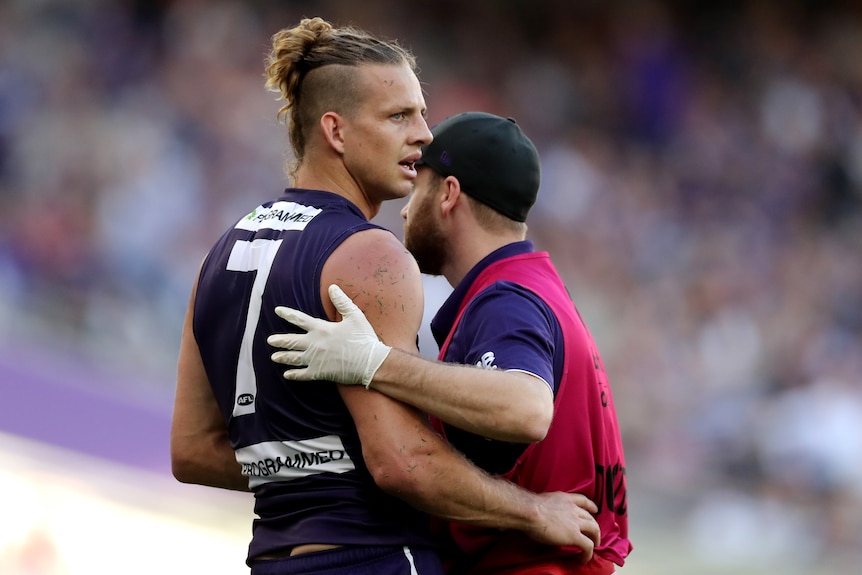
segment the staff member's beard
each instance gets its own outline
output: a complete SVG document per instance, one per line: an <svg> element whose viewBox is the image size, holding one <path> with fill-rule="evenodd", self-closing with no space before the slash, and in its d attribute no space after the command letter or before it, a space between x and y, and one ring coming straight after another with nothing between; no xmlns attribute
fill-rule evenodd
<svg viewBox="0 0 862 575"><path fill-rule="evenodd" d="M412 253L418 264L420 271L425 274L437 276L441 275L445 259L447 239L437 225L432 215L432 195L428 194L422 204L410 210L409 225L405 224L405 232L404 245Z"/></svg>

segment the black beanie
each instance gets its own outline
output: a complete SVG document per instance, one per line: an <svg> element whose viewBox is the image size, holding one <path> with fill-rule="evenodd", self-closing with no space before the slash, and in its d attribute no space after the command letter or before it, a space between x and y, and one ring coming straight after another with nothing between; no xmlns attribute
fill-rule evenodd
<svg viewBox="0 0 862 575"><path fill-rule="evenodd" d="M464 193L516 221L524 222L537 197L540 180L540 162L536 148L514 119L481 112L466 112L447 118L432 129L433 141L422 149L423 155L416 165L427 165L443 176L456 176Z"/></svg>

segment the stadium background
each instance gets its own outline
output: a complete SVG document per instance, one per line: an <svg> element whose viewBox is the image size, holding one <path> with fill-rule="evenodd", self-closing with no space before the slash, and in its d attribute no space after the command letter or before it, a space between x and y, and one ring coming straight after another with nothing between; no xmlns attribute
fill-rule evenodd
<svg viewBox="0 0 862 575"><path fill-rule="evenodd" d="M479 109L515 117L533 138L543 157L543 187L530 221L530 237L550 251L602 347L626 440L634 549L623 575L738 573L850 574L862 563L862 3L848 1L554 1L548 0L410 1L3 0L0 4L0 573L16 574L125 573L240 573L252 519L248 497L178 484L169 477L167 442L177 345L192 276L207 247L228 222L284 187L285 134L275 122L275 96L263 90L262 63L270 34L311 14L398 39L418 56L432 124L457 111ZM449 291L444 282L427 279L428 308L434 308ZM392 203L377 220L400 234L399 203ZM423 353L434 348L423 332Z"/></svg>

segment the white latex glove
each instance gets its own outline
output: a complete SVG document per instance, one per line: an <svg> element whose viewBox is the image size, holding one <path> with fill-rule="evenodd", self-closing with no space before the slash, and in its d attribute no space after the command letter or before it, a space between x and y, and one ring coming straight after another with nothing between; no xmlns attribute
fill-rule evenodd
<svg viewBox="0 0 862 575"><path fill-rule="evenodd" d="M268 337L267 342L274 347L284 348L288 351L273 352L272 361L297 368L285 370L284 379L297 381L328 380L348 384L363 384L368 389L374 375L387 356L391 348L380 341L373 328L363 313L337 285L333 284L328 289L330 299L344 318L339 322L332 322L310 316L298 310L283 306L275 307L277 315L307 332L303 334L275 334Z"/></svg>

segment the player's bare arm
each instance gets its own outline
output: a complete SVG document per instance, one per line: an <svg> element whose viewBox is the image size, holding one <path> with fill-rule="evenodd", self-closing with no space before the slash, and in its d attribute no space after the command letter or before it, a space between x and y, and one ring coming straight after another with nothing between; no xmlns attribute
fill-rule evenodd
<svg viewBox="0 0 862 575"><path fill-rule="evenodd" d="M176 390L170 437L170 447L172 471L176 479L185 483L191 483L242 491L249 491L247 477L243 476L228 437L227 430L210 387L193 332L193 312L196 289L193 289L185 318L179 355Z"/></svg>
<svg viewBox="0 0 862 575"><path fill-rule="evenodd" d="M417 410L371 389L360 386L339 386L342 396L355 421L362 443L367 466L382 489L429 513L454 521L503 529L518 529L547 544L579 546L588 558L600 535L591 513L597 510L592 502L578 494L534 494L506 481L483 472L455 451L427 425L426 417ZM423 309L421 276L413 258L391 234L378 230L369 230L352 235L332 255L323 268L321 296L327 301L325 287L331 283L339 284L364 312L374 330L385 343L408 353L416 353L416 337ZM329 312L335 317L334 305Z"/></svg>

